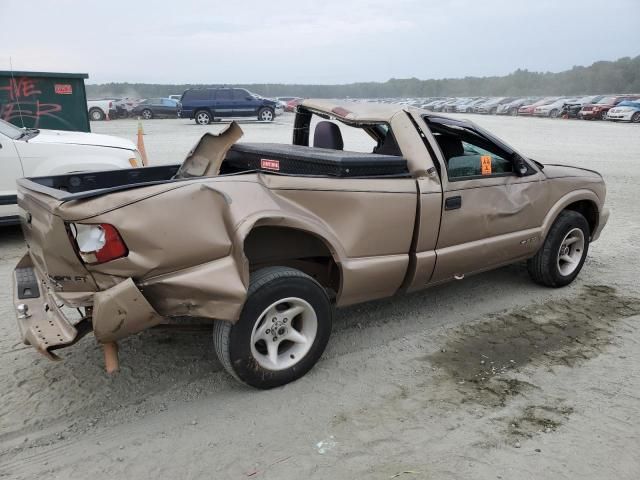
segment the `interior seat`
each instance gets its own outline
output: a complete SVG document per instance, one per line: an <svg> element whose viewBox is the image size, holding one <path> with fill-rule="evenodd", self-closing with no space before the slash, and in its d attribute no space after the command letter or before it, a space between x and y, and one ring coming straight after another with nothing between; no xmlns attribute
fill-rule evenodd
<svg viewBox="0 0 640 480"><path fill-rule="evenodd" d="M450 135L441 134L435 136L437 142L440 148L447 163L451 158L455 157L464 156L464 149L462 141L458 138Z"/></svg>
<svg viewBox="0 0 640 480"><path fill-rule="evenodd" d="M337 124L327 121L321 121L317 123L314 132L313 145L314 147L338 150L344 150L344 145L343 140L339 126Z"/></svg>

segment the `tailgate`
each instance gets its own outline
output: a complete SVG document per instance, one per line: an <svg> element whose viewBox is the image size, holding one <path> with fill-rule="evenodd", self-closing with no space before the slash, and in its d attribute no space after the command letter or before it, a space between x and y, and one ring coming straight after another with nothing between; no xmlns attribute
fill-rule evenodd
<svg viewBox="0 0 640 480"><path fill-rule="evenodd" d="M96 291L97 287L93 279L77 255L65 224L64 220L60 217L59 208L63 202L48 194L35 183L22 178L18 183L18 205L20 209L20 219L29 254L35 266L42 278L46 280L54 291L61 292L89 292Z"/></svg>

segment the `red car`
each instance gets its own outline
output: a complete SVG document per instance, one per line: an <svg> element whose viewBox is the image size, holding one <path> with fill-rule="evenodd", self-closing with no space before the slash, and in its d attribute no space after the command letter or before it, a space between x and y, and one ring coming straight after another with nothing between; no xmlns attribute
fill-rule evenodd
<svg viewBox="0 0 640 480"><path fill-rule="evenodd" d="M584 105L578 113L578 118L589 120L596 119L605 120L608 111L622 101L640 99L640 95L619 95L617 96L606 96L596 103Z"/></svg>
<svg viewBox="0 0 640 480"><path fill-rule="evenodd" d="M301 98L296 98L291 100L286 103L285 111L290 112L294 112L297 105L301 103L304 100Z"/></svg>
<svg viewBox="0 0 640 480"><path fill-rule="evenodd" d="M524 116L533 115L535 108L542 105L545 105L554 101L557 100L557 97L548 97L537 101L531 104L521 106L518 110L518 116Z"/></svg>

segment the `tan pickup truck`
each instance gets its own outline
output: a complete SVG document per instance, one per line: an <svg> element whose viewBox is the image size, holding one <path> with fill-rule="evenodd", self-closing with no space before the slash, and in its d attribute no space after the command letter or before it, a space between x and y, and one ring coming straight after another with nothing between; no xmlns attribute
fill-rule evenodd
<svg viewBox="0 0 640 480"><path fill-rule="evenodd" d="M512 263L526 260L533 281L553 288L570 284L582 268L590 242L597 239L608 218L603 178L587 169L537 163L473 123L396 105L306 100L297 108L291 145L238 143L242 132L234 122L218 135L206 134L182 164L18 180L18 201L28 251L16 267L14 298L22 340L50 358L91 331L104 348L108 372L117 368L117 341L172 318L173 325L193 316L212 320L214 347L224 367L236 378L259 389L281 385L303 376L319 359L330 337L333 308L414 291ZM344 150L344 142L353 132L366 136L374 145L366 152Z"/></svg>

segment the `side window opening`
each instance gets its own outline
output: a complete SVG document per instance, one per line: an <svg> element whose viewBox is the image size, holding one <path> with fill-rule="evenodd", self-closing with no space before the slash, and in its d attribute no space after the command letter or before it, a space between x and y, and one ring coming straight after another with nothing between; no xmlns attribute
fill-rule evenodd
<svg viewBox="0 0 640 480"><path fill-rule="evenodd" d="M368 153L372 153L377 146L377 142L361 128L351 127L341 122L326 120L313 114L310 127L311 137L309 142L311 146L334 149Z"/></svg>
<svg viewBox="0 0 640 480"><path fill-rule="evenodd" d="M403 156L392 130L387 123L374 123L358 125L352 125L324 115L320 115L304 109L296 114L294 125L293 144L354 152L396 156Z"/></svg>
<svg viewBox="0 0 640 480"><path fill-rule="evenodd" d="M472 129L457 125L448 125L441 123L431 123L429 126L446 162L446 169L448 177L451 181L473 178L482 178L509 175L513 173L513 165L509 153L491 141Z"/></svg>
<svg viewBox="0 0 640 480"><path fill-rule="evenodd" d="M234 88L233 93L234 100L239 101L243 101L250 97L252 97L251 96L248 91L247 91L243 89L235 89Z"/></svg>

